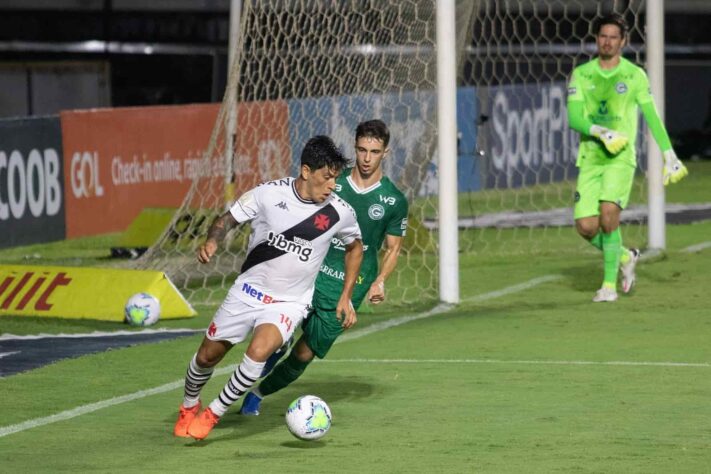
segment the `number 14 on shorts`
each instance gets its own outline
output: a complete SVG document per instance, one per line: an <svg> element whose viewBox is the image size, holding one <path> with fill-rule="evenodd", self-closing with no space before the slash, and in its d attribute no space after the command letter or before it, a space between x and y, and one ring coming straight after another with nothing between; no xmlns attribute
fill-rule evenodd
<svg viewBox="0 0 711 474"><path fill-rule="evenodd" d="M287 331L291 331L292 323L291 319L286 315L282 313L280 313L281 319L280 318L280 323L286 326L287 330Z"/></svg>

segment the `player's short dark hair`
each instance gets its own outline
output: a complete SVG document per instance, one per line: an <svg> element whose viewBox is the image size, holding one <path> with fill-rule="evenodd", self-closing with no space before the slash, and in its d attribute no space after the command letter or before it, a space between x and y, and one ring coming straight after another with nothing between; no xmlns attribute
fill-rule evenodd
<svg viewBox="0 0 711 474"><path fill-rule="evenodd" d="M312 170L316 170L325 167L335 171L340 171L348 164L348 160L338 148L330 137L323 135L317 135L308 140L301 153L301 165L307 165Z"/></svg>
<svg viewBox="0 0 711 474"><path fill-rule="evenodd" d="M613 13L614 14L609 14L602 17L597 20L594 25L594 34L597 36L604 25L613 25L617 26L620 30L621 35L623 39L626 38L627 34L629 30L628 24L623 16L619 14Z"/></svg>
<svg viewBox="0 0 711 474"><path fill-rule="evenodd" d="M357 125L355 135L356 142L359 138L367 137L376 139L383 142L384 147L387 147L390 139L390 133L388 127L382 120L375 119L373 120L363 121Z"/></svg>

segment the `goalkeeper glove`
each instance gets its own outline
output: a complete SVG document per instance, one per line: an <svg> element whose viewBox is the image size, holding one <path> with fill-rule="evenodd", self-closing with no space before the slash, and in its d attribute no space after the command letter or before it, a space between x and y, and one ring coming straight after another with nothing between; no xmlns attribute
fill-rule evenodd
<svg viewBox="0 0 711 474"><path fill-rule="evenodd" d="M628 142L628 138L623 134L619 132L596 125L593 125L590 129L590 135L596 137L602 142L609 153L616 155L625 148Z"/></svg>
<svg viewBox="0 0 711 474"><path fill-rule="evenodd" d="M688 171L684 164L677 157L673 149L663 152L664 163L663 174L663 180L665 187L670 183L675 184L688 175Z"/></svg>

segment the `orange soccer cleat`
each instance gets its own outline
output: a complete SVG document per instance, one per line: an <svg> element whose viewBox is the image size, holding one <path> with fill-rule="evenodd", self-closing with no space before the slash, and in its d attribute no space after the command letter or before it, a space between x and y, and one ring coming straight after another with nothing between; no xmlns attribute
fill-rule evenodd
<svg viewBox="0 0 711 474"><path fill-rule="evenodd" d="M189 437L188 428L197 415L201 407L200 403L190 408L183 407L182 403L179 409L179 416L174 428L174 435L177 437Z"/></svg>
<svg viewBox="0 0 711 474"><path fill-rule="evenodd" d="M201 440L207 437L213 428L218 422L220 418L212 412L212 411L208 406L208 408L195 417L188 427L188 434L197 440Z"/></svg>

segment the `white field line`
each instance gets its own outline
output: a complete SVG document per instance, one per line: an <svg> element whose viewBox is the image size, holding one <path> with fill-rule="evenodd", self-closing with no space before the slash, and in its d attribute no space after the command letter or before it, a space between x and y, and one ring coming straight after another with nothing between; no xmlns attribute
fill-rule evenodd
<svg viewBox="0 0 711 474"><path fill-rule="evenodd" d="M364 328L347 332L338 338L335 342L336 344L360 338L373 333L382 331L386 329L447 312L455 307L444 303L438 305L426 312L412 315L404 316L373 324ZM560 279L563 276L557 275L546 275L546 276L535 278L523 283L507 287L502 289L463 299L462 303L481 302L497 298L529 289L542 284Z"/></svg>
<svg viewBox="0 0 711 474"><path fill-rule="evenodd" d="M700 243L695 245L692 245L683 249L682 248L682 252L693 253L703 250L707 248L711 247L711 241L707 241L707 242Z"/></svg>
<svg viewBox="0 0 711 474"><path fill-rule="evenodd" d="M184 382L182 379L164 385L101 401L81 406L46 417L32 419L21 423L0 427L0 438L15 433L57 422L66 420L102 409L154 395L174 390L184 386ZM452 306L441 304L426 312L418 314L397 318L372 325L366 328L345 334L338 339L336 343L357 339L373 333L420 319L443 313L452 308ZM482 301L525 290L538 284L560 278L553 275L536 279L476 297L472 300ZM220 368L215 371L213 375L220 375L233 372L238 364Z"/></svg>
<svg viewBox="0 0 711 474"><path fill-rule="evenodd" d="M81 406L52 415L45 417L32 419L21 423L0 427L0 438L14 433L49 424L70 419L106 408L113 406L178 389L184 387L184 380L179 380L153 388ZM215 376L233 372L237 366L237 364L219 369L214 372Z"/></svg>
<svg viewBox="0 0 711 474"><path fill-rule="evenodd" d="M523 283L507 287L502 289L463 299L462 302L479 302L488 300L530 289L541 284L561 279L562 275L545 275L547 276L538 277Z"/></svg>

